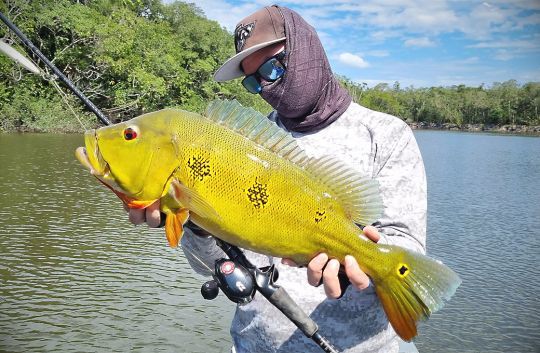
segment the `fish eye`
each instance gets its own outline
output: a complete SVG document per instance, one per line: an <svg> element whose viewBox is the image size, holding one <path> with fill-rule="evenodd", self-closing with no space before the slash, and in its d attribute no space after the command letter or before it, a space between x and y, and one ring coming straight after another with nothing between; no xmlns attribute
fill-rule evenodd
<svg viewBox="0 0 540 353"><path fill-rule="evenodd" d="M138 135L136 130L134 128L130 127L129 127L124 130L124 136L125 140L132 140L136 138L137 138Z"/></svg>

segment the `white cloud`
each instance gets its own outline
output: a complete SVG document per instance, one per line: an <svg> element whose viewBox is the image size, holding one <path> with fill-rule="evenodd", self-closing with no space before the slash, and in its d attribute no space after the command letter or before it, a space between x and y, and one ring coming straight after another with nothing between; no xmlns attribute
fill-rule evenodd
<svg viewBox="0 0 540 353"><path fill-rule="evenodd" d="M540 38L536 37L535 39L529 40L502 39L495 41L486 41L471 45L467 46L469 48L510 48L524 50L540 50L540 42L537 42Z"/></svg>
<svg viewBox="0 0 540 353"><path fill-rule="evenodd" d="M344 53L339 54L338 59L341 62L346 65L351 66L358 68L365 68L369 67L369 63L366 61L361 57L357 55L346 52Z"/></svg>
<svg viewBox="0 0 540 353"><path fill-rule="evenodd" d="M435 46L435 43L428 38L426 37L422 37L420 38L413 38L406 40L405 39L404 45L407 47L431 47Z"/></svg>
<svg viewBox="0 0 540 353"><path fill-rule="evenodd" d="M494 59L501 61L508 61L512 59L520 57L527 58L538 57L540 50L540 36L536 35L526 39L516 39L506 38L490 41L485 41L467 46L467 48L486 50L492 54Z"/></svg>
<svg viewBox="0 0 540 353"><path fill-rule="evenodd" d="M372 50L367 52L367 55L375 57L388 57L390 54L388 50Z"/></svg>
<svg viewBox="0 0 540 353"><path fill-rule="evenodd" d="M242 19L254 12L265 6L265 4L258 4L255 2L239 2L230 4L225 0L200 0L193 3L202 10L207 18L217 21L222 26L232 33L237 23ZM174 0L167 0L164 2L171 2Z"/></svg>
<svg viewBox="0 0 540 353"><path fill-rule="evenodd" d="M369 32L369 36L375 40L375 41L379 41L383 42L387 40L388 39L394 38L398 38L402 36L403 32L396 30L375 30L375 27L374 30Z"/></svg>
<svg viewBox="0 0 540 353"><path fill-rule="evenodd" d="M494 57L497 60L504 61L508 61L514 58L516 58L515 57L514 53L504 49L497 51Z"/></svg>
<svg viewBox="0 0 540 353"><path fill-rule="evenodd" d="M321 29L344 27L355 28L369 28L369 34L378 32L382 39L394 36L395 32L423 33L432 35L451 32L460 32L473 38L487 38L494 33L499 33L509 30L521 29L525 25L538 25L540 21L540 14L530 12L540 10L540 2L536 0L522 0L518 1L498 0L470 3L459 0L415 0L364 0L360 2L352 0L341 0L329 2L325 0L284 0L281 5L291 7L297 11L310 23ZM276 1L257 0L253 1L199 0L195 2L209 18L216 20L232 31L237 21L258 9ZM168 3L173 0L163 0Z"/></svg>
<svg viewBox="0 0 540 353"><path fill-rule="evenodd" d="M340 74L350 77L358 75L358 68L370 68L359 72L369 72L370 83L400 81L403 85L427 86L443 84L474 84L485 82L503 81L511 78L531 80L539 80L540 72L534 62L540 62L540 0L482 0L475 2L460 0L308 0L283 0L279 3L298 12L316 29L331 60ZM274 0L197 0L196 5L202 9L208 18L217 21L231 31L240 19L265 6L273 4ZM407 50L403 45L410 48L437 46L441 51L432 51L429 57L411 57L402 53ZM517 57L526 62L535 69L529 69L514 62ZM431 65L425 60L432 60Z"/></svg>
<svg viewBox="0 0 540 353"><path fill-rule="evenodd" d="M455 61L455 65L463 65L476 64L480 62L480 58L477 56L473 56L475 57L470 57Z"/></svg>

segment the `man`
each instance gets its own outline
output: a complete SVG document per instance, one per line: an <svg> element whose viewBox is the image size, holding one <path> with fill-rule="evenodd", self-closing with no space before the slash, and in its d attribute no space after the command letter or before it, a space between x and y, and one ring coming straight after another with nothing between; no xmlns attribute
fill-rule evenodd
<svg viewBox="0 0 540 353"><path fill-rule="evenodd" d="M364 234L372 241L397 245L416 251L425 252L426 203L426 184L423 163L412 131L398 118L370 110L354 103L332 74L325 52L314 29L294 11L280 6L268 6L242 20L236 27L235 34L236 55L229 59L215 74L215 80L222 81L243 77L242 84L251 92L260 95L276 110L268 117L296 137L299 145L312 157L332 155L348 164L362 175L379 180L385 212L377 222L364 228ZM248 258L259 267L276 263L280 272L279 282L318 324L321 332L342 352L398 352L399 341L388 321L369 279L359 268L356 259L348 255L344 265L345 271L352 285L343 294L338 280L339 262L323 254L317 255L309 264L307 269L285 266L281 262L294 265L288 260L277 259L247 251ZM256 352L320 352L319 348L305 336L263 297L259 295L250 304L238 306L230 329L234 344L233 350L239 353ZM212 239L199 230L194 232L187 230L182 240L182 246L190 250L186 254L193 268L200 273L209 273L193 256L203 260L213 269L214 260L224 255ZM152 205L145 212L130 210L130 220L135 223L146 221L151 227L159 224L159 205Z"/></svg>

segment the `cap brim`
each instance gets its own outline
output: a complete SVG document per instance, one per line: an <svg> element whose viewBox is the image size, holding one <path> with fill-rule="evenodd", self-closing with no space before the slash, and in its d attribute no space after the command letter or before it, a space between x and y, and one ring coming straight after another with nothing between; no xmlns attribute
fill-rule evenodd
<svg viewBox="0 0 540 353"><path fill-rule="evenodd" d="M281 38L258 44L243 51L242 51L229 59L214 73L214 79L219 82L222 82L234 79L240 77L244 75L240 65L242 60L254 52L258 50L278 42L284 41L286 37Z"/></svg>

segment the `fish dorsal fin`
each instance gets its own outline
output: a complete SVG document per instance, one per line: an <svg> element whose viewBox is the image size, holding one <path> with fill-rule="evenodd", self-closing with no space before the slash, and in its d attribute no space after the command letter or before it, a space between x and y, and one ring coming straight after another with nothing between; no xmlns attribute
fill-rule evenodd
<svg viewBox="0 0 540 353"><path fill-rule="evenodd" d="M376 179L362 178L357 172L346 165L342 162L330 156L325 156L317 159L311 158L305 165L304 169L326 185L343 206L351 220L362 225L370 225L376 221L382 214L383 207L382 200L379 189L379 183Z"/></svg>
<svg viewBox="0 0 540 353"><path fill-rule="evenodd" d="M209 119L234 131L262 146L300 166L304 166L308 159L304 151L300 148L295 140L289 133L282 129L262 114L251 108L243 107L240 103L235 100L215 100L208 105L205 115Z"/></svg>

